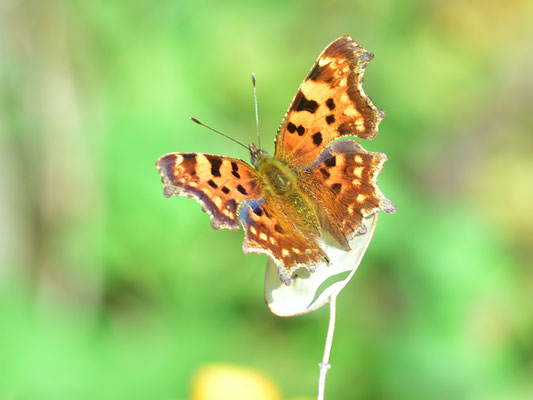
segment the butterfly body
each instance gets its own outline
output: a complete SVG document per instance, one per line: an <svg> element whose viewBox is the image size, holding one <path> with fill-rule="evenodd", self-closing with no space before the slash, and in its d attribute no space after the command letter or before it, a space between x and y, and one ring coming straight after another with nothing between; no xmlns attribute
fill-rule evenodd
<svg viewBox="0 0 533 400"><path fill-rule="evenodd" d="M268 197L270 202L284 205L283 212L291 217L291 221L295 228L301 231L319 233L320 226L318 217L312 203L300 186L301 177L298 172L292 168L284 161L270 156L264 151L260 151L258 156L252 156L252 160L257 159L255 166L258 172L258 176L262 186L265 198ZM255 145L250 145L254 149ZM255 150L251 150L252 155Z"/></svg>
<svg viewBox="0 0 533 400"><path fill-rule="evenodd" d="M373 56L355 43L349 36L343 36L330 44L321 55L300 87L278 131L275 154L271 156L250 143L251 164L232 158L199 153L170 153L161 157L156 164L160 172L165 189L165 196L183 195L197 199L211 216L211 224L215 229L226 228L237 230L241 224L245 231L243 246L244 253L265 253L278 264L280 278L285 284L290 285L292 275L298 268L305 267L312 271L316 264L329 259L320 245L321 234L328 233L345 251L350 249L349 242L354 236L365 233L363 219L381 210L391 213L395 212L395 205L383 195L377 186L377 177L387 157L382 153L368 152L356 141L348 137L373 138L377 133L377 127L385 113L376 108L362 90L362 76L366 66Z"/></svg>
<svg viewBox="0 0 533 400"><path fill-rule="evenodd" d="M276 196L284 196L294 191L297 184L297 174L285 163L266 154L266 152L262 152L257 158L256 168L261 181L264 186L266 192Z"/></svg>

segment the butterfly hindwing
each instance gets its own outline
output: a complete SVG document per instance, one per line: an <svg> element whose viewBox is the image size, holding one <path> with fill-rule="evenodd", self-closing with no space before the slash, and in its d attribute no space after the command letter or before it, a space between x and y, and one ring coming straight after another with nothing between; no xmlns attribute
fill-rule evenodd
<svg viewBox="0 0 533 400"><path fill-rule="evenodd" d="M324 50L299 88L279 129L276 139L276 156L287 161L293 166L308 166L333 139L349 135L367 139L376 137L379 123L384 117L384 112L373 105L369 97L365 95L362 86L364 70L374 55L367 51L348 36L343 36L333 42Z"/></svg>
<svg viewBox="0 0 533 400"><path fill-rule="evenodd" d="M245 236L243 244L243 251L247 254L254 252L267 254L278 265L280 278L285 284L289 284L293 272L300 267L308 267L321 261L327 259L325 254L312 238L299 232L283 211L282 207L270 198L258 200L249 200L243 203L240 213L240 219L245 231Z"/></svg>
<svg viewBox="0 0 533 400"><path fill-rule="evenodd" d="M362 220L380 210L390 213L394 213L396 209L393 203L385 197L379 189L377 183L377 177L387 157L383 154L364 150L359 143L353 140L339 140L330 144L320 155L311 166L301 173L301 186L315 199L320 216L322 228L327 231L342 245L348 249L347 243L356 234L361 234Z"/></svg>
<svg viewBox="0 0 533 400"><path fill-rule="evenodd" d="M237 213L239 205L247 199L261 198L261 190L256 170L243 161L232 158L199 153L170 153L161 157L156 164L161 175L164 186L164 193L166 197L182 195L194 198L202 204L202 209L211 215L211 224L215 229L226 228L233 230L238 230L239 222Z"/></svg>

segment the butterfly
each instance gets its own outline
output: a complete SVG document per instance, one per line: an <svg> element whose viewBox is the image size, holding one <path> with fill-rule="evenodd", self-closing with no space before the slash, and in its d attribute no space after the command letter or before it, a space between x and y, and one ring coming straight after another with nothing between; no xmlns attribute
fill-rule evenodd
<svg viewBox="0 0 533 400"><path fill-rule="evenodd" d="M349 242L356 235L365 234L363 220L381 210L394 214L396 206L382 194L377 185L377 176L387 158L383 153L366 151L353 137L372 140L378 133L378 125L385 115L383 111L375 107L362 89L363 73L374 56L346 35L335 40L325 48L300 86L278 130L275 142L274 156L250 143L251 165L240 159L201 153L171 153L161 156L156 164L162 178L165 197L184 196L196 199L210 216L213 229L228 228L235 231L242 225L244 232L243 253L265 253L277 264L281 281L289 286L296 270L304 266L312 272L315 265L329 259L319 244L321 235L325 232L343 249L350 250Z"/></svg>

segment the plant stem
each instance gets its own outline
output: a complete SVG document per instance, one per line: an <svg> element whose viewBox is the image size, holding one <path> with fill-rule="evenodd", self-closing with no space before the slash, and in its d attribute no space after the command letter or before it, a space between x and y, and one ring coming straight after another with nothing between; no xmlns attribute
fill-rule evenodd
<svg viewBox="0 0 533 400"><path fill-rule="evenodd" d="M326 379L326 375L331 366L329 363L329 360L332 344L335 326L336 308L336 299L337 293L333 293L329 299L330 307L330 315L328 328L325 346L322 361L319 365L319 374L318 395L317 400L324 400L325 385Z"/></svg>

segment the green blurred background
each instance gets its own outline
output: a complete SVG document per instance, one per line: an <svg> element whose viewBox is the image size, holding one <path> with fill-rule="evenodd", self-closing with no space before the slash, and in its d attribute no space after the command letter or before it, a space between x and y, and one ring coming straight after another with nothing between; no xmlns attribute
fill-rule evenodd
<svg viewBox="0 0 533 400"><path fill-rule="evenodd" d="M188 399L191 380L198 368L213 361L254 368L272 377L286 397L314 396L327 322L327 308L303 317L282 320L270 314L262 299L266 256L244 256L241 251L242 232L214 231L197 203L185 198L164 199L155 160L170 151L200 151L249 159L247 151L186 120L190 114L246 143L254 140L255 130L250 73L257 73L260 125L266 149L272 151L275 131L294 93L321 50L333 39L347 33L376 56L366 72L365 90L387 114L375 141L362 143L366 149L384 152L390 157L380 178L380 188L398 207L397 215L381 215L374 238L357 274L338 299L338 320L327 390L329 399L533 399L533 206L533 117L532 2L527 0L369 1L217 1L1 0L0 11L0 399Z"/></svg>

